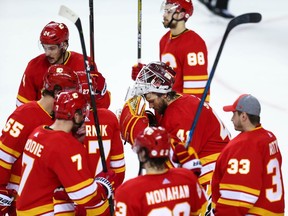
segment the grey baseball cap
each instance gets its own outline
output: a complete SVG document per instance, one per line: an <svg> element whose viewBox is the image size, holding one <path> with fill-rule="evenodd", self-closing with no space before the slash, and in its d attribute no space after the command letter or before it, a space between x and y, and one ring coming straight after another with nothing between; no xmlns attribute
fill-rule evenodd
<svg viewBox="0 0 288 216"><path fill-rule="evenodd" d="M254 115L256 116L260 116L261 108L259 101L253 96L250 94L243 94L238 97L238 98L232 105L228 105L223 107L223 110L227 112L230 111L235 112L233 111L238 111L245 112L248 114Z"/></svg>

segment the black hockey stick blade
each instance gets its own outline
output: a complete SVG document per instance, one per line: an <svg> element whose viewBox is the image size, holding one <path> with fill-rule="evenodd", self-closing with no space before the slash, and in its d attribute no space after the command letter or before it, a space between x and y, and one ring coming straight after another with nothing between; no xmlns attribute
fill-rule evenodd
<svg viewBox="0 0 288 216"><path fill-rule="evenodd" d="M260 13L247 13L238 16L232 19L228 24L223 37L219 48L215 59L205 87L201 100L199 104L188 136L187 140L184 147L188 148L193 137L194 132L199 118L209 89L216 69L218 63L224 46L226 40L230 31L235 27L242 24L251 23L257 23L261 21L262 17Z"/></svg>

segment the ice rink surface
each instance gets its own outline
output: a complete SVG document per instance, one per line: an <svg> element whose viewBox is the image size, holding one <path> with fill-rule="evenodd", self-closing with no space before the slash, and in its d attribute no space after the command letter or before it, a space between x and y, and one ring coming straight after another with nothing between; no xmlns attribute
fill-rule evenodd
<svg viewBox="0 0 288 216"><path fill-rule="evenodd" d="M259 99L262 106L261 121L264 128L271 131L277 136L283 159L282 170L286 192L285 197L287 207L288 199L288 134L287 124L288 120L288 32L288 0L243 0L239 1L231 0L229 6L229 11L235 15L252 12L258 12L262 14L262 21L257 24L247 24L238 26L231 31L226 42L211 85L211 105L229 129L233 137L238 134L234 130L231 120L232 113L224 113L222 107L233 102L241 93L250 93ZM61 5L65 5L78 14L82 21L87 51L89 56L89 7L88 0L24 0L0 0L0 95L0 125L2 129L9 114L15 109L16 96L22 75L29 60L44 52L39 45L39 36L43 27L52 20L66 23L70 31L69 50L82 52L78 33L74 24L57 14ZM99 71L106 77L108 88L112 94L112 102L110 109L114 112L123 106L125 96L128 86L133 84L130 78L131 66L137 62L137 0L110 0L100 1L94 0L95 36L95 58ZM218 49L229 20L211 14L202 4L194 0L194 15L187 21L187 26L201 35L205 40L208 48L209 58L209 72L212 67ZM163 28L160 7L162 0L142 0L142 63L158 60L158 43L160 38L167 30ZM138 164L136 156L127 143L125 147L125 155L127 167L126 179L137 176Z"/></svg>

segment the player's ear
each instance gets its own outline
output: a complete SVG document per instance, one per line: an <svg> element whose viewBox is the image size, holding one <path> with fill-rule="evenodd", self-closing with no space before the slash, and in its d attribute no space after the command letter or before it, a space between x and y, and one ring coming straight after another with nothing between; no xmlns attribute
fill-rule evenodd
<svg viewBox="0 0 288 216"><path fill-rule="evenodd" d="M146 162L146 156L147 158L146 153L144 149L140 149L142 150L139 150L138 155L139 161L142 162Z"/></svg>

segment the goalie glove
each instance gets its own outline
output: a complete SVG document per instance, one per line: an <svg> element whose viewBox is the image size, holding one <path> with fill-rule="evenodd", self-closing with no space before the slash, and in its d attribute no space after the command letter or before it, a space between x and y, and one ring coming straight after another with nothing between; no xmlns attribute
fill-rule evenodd
<svg viewBox="0 0 288 216"><path fill-rule="evenodd" d="M134 145L134 141L138 134L144 130L145 128L149 126L149 120L146 114L145 113L145 101L143 97L141 96L136 96L127 100L124 106L120 115L120 127L121 135L124 140L132 145Z"/></svg>
<svg viewBox="0 0 288 216"><path fill-rule="evenodd" d="M173 157L173 162L179 163L183 166L182 167L190 170L194 172L196 176L198 176L200 175L202 166L200 161L195 151L192 147L188 147L188 151L183 144L179 143L175 146Z"/></svg>

